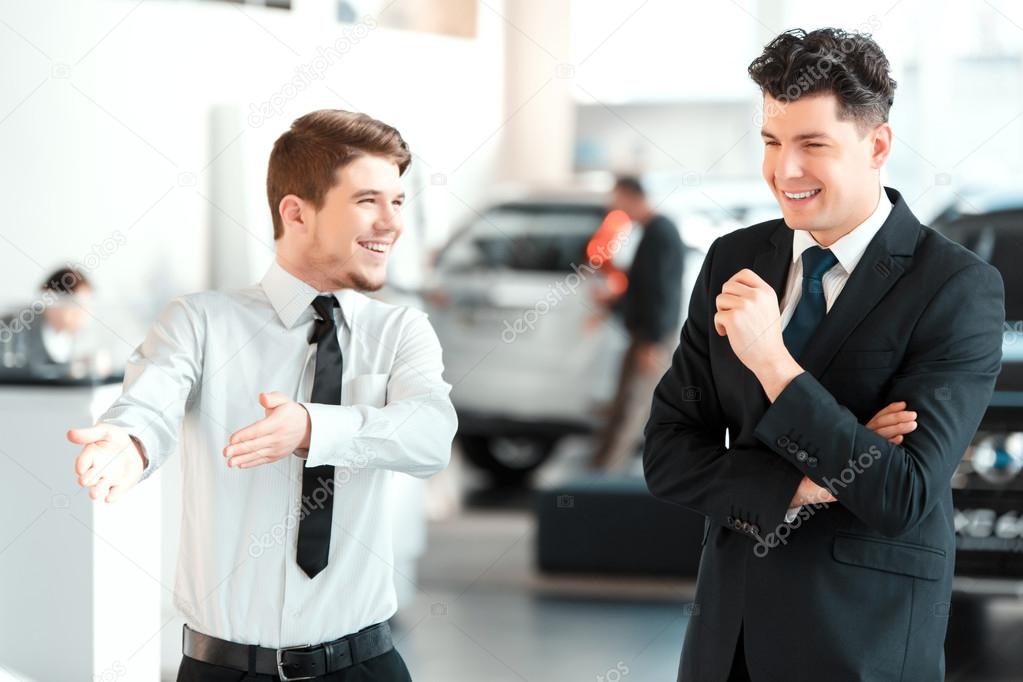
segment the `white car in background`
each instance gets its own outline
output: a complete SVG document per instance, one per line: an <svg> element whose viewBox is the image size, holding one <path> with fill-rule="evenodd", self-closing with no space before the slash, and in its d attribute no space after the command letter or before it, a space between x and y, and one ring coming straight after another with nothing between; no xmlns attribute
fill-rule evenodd
<svg viewBox="0 0 1023 682"><path fill-rule="evenodd" d="M457 232L439 252L432 280L424 293L424 304L443 347L446 380L453 385L452 400L459 414L458 441L468 460L502 482L519 481L543 463L565 435L591 433L600 426L599 408L611 401L627 339L621 323L611 317L595 327L591 321L600 310L593 293L607 288L605 274L587 269L586 246L608 215L607 192L533 192L495 202ZM650 200L679 226L687 243L683 288L683 314L706 249L690 246L742 226L748 210L736 207L731 198L716 200L709 189L685 187L660 201L652 191ZM612 260L619 269L626 270L640 238L635 228Z"/></svg>

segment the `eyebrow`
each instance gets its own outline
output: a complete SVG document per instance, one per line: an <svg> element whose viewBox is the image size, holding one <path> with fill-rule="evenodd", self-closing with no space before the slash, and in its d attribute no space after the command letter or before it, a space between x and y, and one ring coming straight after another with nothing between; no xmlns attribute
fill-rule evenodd
<svg viewBox="0 0 1023 682"><path fill-rule="evenodd" d="M811 132L803 133L796 135L794 139L796 141L804 141L810 139L822 138L830 140L832 138L824 132L812 131ZM761 137L773 140L779 139L775 135L765 130L761 130Z"/></svg>
<svg viewBox="0 0 1023 682"><path fill-rule="evenodd" d="M370 189L356 191L352 196L353 199L359 199L367 197L374 197L374 198L383 194L380 190ZM405 192L402 192L396 196L396 199L404 200L406 196Z"/></svg>

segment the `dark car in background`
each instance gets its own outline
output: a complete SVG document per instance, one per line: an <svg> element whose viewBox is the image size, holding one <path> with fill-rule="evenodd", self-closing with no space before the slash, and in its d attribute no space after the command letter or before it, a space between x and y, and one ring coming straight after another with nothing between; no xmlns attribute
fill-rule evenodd
<svg viewBox="0 0 1023 682"><path fill-rule="evenodd" d="M970 249L998 269L1004 281L1006 322L1004 327L1002 368L990 405L975 436L953 478L956 540L956 575L952 600L948 607L949 629L946 641L947 667L951 679L1020 679L1004 674L1023 669L1023 655L1019 647L1019 636L1023 631L1023 418L1023 246L1023 191L960 192L955 201L930 222L937 231Z"/></svg>
<svg viewBox="0 0 1023 682"><path fill-rule="evenodd" d="M1016 191L986 191L961 194L956 202L940 213L932 222L934 228L951 239L965 246L998 269L1004 281L1006 322L1003 331L1003 364L992 401L980 427L953 480L957 503L957 574L1023 578L1023 406L1023 270L1019 261L1023 256L1023 193Z"/></svg>

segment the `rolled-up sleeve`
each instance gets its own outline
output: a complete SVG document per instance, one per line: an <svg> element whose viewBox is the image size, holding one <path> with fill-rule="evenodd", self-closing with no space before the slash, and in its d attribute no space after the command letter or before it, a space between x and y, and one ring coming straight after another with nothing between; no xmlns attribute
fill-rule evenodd
<svg viewBox="0 0 1023 682"><path fill-rule="evenodd" d="M175 450L186 405L201 378L203 330L200 317L185 298L176 298L167 304L141 344L135 349L127 362L122 394L100 418L99 422L121 427L142 444L148 463L143 472L142 480L148 478Z"/></svg>
<svg viewBox="0 0 1023 682"><path fill-rule="evenodd" d="M440 343L425 314L418 311L409 311L412 316L404 328L386 384L386 403L382 406L356 404L340 406L308 402L302 403L310 415L311 431L306 467L329 465L342 467L384 469L402 472L422 478L435 474L447 466L457 425L457 418L449 397L451 386L444 381L442 355Z"/></svg>

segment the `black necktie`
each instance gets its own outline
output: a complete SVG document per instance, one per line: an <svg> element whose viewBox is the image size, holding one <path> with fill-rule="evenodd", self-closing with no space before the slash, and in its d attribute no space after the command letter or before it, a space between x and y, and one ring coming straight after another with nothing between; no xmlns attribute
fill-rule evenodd
<svg viewBox="0 0 1023 682"><path fill-rule="evenodd" d="M837 263L837 259L831 250L825 250L818 246L813 246L803 251L801 256L803 268L801 297L791 318L783 332L784 344L794 358L798 359L818 326L826 315L826 303L822 281L823 275Z"/></svg>
<svg viewBox="0 0 1023 682"><path fill-rule="evenodd" d="M334 487L334 465L303 467L302 498L302 510L308 510L299 522L297 563L311 579L327 566L331 534ZM339 405L341 401L342 356L337 336L333 308L340 306L335 296L317 296L312 305L320 319L316 320L310 343L316 343L315 377L312 388L311 402L335 405Z"/></svg>

